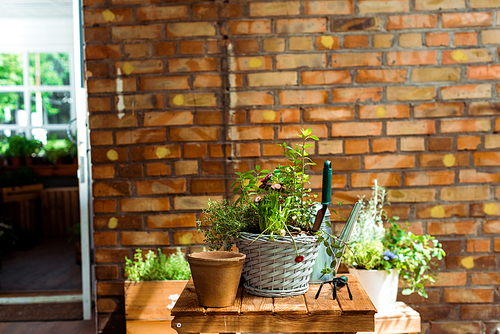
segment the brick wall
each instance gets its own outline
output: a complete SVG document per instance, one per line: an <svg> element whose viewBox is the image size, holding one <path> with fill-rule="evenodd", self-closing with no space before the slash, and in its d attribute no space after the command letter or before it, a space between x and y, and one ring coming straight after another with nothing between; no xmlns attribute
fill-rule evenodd
<svg viewBox="0 0 500 334"><path fill-rule="evenodd" d="M99 332L123 331L123 256L131 256L134 248L152 249L160 246L167 253L180 246L187 252L200 249L202 238L195 230L195 223L206 200L225 197L234 171L243 171L257 164L271 168L282 159L275 143L294 138L299 128L311 128L320 139L314 148L313 188L319 192L323 160L333 161L334 198L345 201L344 215L358 195L369 194L374 178L389 189L390 213L410 222L413 232L434 234L441 240L448 255L442 263L437 285L428 288L429 298L401 297L421 312L424 333L492 333L500 323L499 269L500 235L500 104L499 93L500 0L440 0L238 1L84 0L86 61L94 185L94 234Z"/></svg>

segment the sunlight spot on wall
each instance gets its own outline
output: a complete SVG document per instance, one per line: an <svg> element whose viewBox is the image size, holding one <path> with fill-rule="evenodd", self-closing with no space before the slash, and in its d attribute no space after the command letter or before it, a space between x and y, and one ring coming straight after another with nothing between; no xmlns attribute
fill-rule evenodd
<svg viewBox="0 0 500 334"><path fill-rule="evenodd" d="M443 164L447 167L451 167L455 165L456 159L454 155L452 154L446 154L443 158Z"/></svg>
<svg viewBox="0 0 500 334"><path fill-rule="evenodd" d="M171 152L170 150L164 147L159 147L156 149L156 153L157 157L161 159L164 158L170 154Z"/></svg>
<svg viewBox="0 0 500 334"><path fill-rule="evenodd" d="M445 217L445 210L443 206L441 205L436 205L438 206L434 206L431 210L431 212L430 214L432 218L441 218Z"/></svg>
<svg viewBox="0 0 500 334"><path fill-rule="evenodd" d="M474 268L474 261L473 257L469 256L462 259L461 262L462 266L468 269Z"/></svg>
<svg viewBox="0 0 500 334"><path fill-rule="evenodd" d="M498 206L494 203L490 203L485 205L483 210L486 214L491 215L496 214L498 210Z"/></svg>
<svg viewBox="0 0 500 334"><path fill-rule="evenodd" d="M115 18L115 14L111 11L108 9L107 9L102 12L102 14L103 18L108 22L110 22L114 20Z"/></svg>
<svg viewBox="0 0 500 334"><path fill-rule="evenodd" d="M252 58L249 62L249 66L253 68L257 68L261 66L262 66L263 63L261 59L257 58Z"/></svg>
<svg viewBox="0 0 500 334"><path fill-rule="evenodd" d="M113 229L115 229L118 225L118 219L114 217L111 217L108 222L108 228Z"/></svg>
<svg viewBox="0 0 500 334"><path fill-rule="evenodd" d="M386 109L383 107L381 106L376 109L376 115L381 118L385 117L387 113Z"/></svg>
<svg viewBox="0 0 500 334"><path fill-rule="evenodd" d="M321 39L321 43L324 47L328 49L332 49L334 45L334 40L332 36L322 36Z"/></svg>
<svg viewBox="0 0 500 334"><path fill-rule="evenodd" d="M106 155L108 159L112 161L116 161L118 158L118 153L114 150L109 150Z"/></svg>

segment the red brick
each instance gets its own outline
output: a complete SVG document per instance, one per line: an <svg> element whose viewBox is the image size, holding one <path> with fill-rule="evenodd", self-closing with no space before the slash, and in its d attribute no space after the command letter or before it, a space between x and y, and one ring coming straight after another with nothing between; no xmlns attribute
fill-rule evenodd
<svg viewBox="0 0 500 334"><path fill-rule="evenodd" d="M110 111L111 109L111 102L110 98L106 97L102 98L97 98L89 97L87 101L88 105L88 110L89 112Z"/></svg>
<svg viewBox="0 0 500 334"><path fill-rule="evenodd" d="M436 117L453 117L462 116L464 112L464 107L465 107L464 103L425 103L420 105L415 106L414 113L415 113L415 117L419 118Z"/></svg>
<svg viewBox="0 0 500 334"><path fill-rule="evenodd" d="M125 231L121 233L121 244L124 245L136 246L143 245L155 245L153 246L162 245L168 245L170 244L168 232L159 232L137 231Z"/></svg>
<svg viewBox="0 0 500 334"><path fill-rule="evenodd" d="M488 119L481 118L475 119L470 118L466 120L442 120L440 125L441 129L440 128L441 133L452 133L459 132L463 133L470 132L487 132L491 130L490 123Z"/></svg>
<svg viewBox="0 0 500 334"><path fill-rule="evenodd" d="M95 268L95 275L97 280L113 280L118 279L119 275L118 270L118 266L114 265L107 266L101 265L97 265L93 268Z"/></svg>
<svg viewBox="0 0 500 334"><path fill-rule="evenodd" d="M96 165L92 166L92 177L95 179L103 179L114 178L115 171L114 166L94 166Z"/></svg>
<svg viewBox="0 0 500 334"><path fill-rule="evenodd" d="M473 234L477 234L477 222L473 221L461 221L457 222L427 222L427 233L434 235L450 235L454 234L461 235ZM454 265L453 268L448 266L448 269L452 269L456 267Z"/></svg>
<svg viewBox="0 0 500 334"><path fill-rule="evenodd" d="M468 66L467 69L467 76L469 79L478 80L491 80L500 79L500 65L483 65L481 66Z"/></svg>
<svg viewBox="0 0 500 334"><path fill-rule="evenodd" d="M229 23L229 33L235 35L263 34L271 34L271 20L254 20L240 21L230 20Z"/></svg>
<svg viewBox="0 0 500 334"><path fill-rule="evenodd" d="M500 273L498 272L486 272L482 273L471 273L471 283L474 285L499 285L500 283Z"/></svg>
<svg viewBox="0 0 500 334"><path fill-rule="evenodd" d="M90 45L85 48L85 58L89 60L92 59L106 59L119 58L121 57L120 46L118 45Z"/></svg>
<svg viewBox="0 0 500 334"><path fill-rule="evenodd" d="M188 80L189 76L170 76L166 77L140 77L140 90L161 90L184 89L189 89Z"/></svg>
<svg viewBox="0 0 500 334"><path fill-rule="evenodd" d="M379 82L394 82L401 83L406 81L407 70L358 70L357 73L356 82L360 83Z"/></svg>
<svg viewBox="0 0 500 334"><path fill-rule="evenodd" d="M387 88L387 99L390 101L402 101L425 100L431 100L435 98L437 94L436 91L436 87L429 86L425 87L413 86L403 86L395 87L391 86Z"/></svg>
<svg viewBox="0 0 500 334"><path fill-rule="evenodd" d="M314 85L337 84L347 84L351 82L351 77L350 72L346 70L340 71L303 71L302 74L301 81L302 85Z"/></svg>
<svg viewBox="0 0 500 334"><path fill-rule="evenodd" d="M465 8L465 1L463 0L453 1L455 0L446 0L437 2L430 0L416 0L415 9L420 11L421 10L439 10L456 9L460 9Z"/></svg>
<svg viewBox="0 0 500 334"><path fill-rule="evenodd" d="M424 205L418 206L416 211L417 213L417 218L421 219L430 218L442 218L463 217L467 216L467 204L445 204L443 205ZM430 172L433 173L440 173L438 172Z"/></svg>
<svg viewBox="0 0 500 334"><path fill-rule="evenodd" d="M298 138L298 134L301 132L299 131L305 127L302 125L284 125L279 127L278 134L278 139L294 139ZM308 125L307 128L311 128L313 134L320 138L326 138L328 133L326 124L321 124L319 125Z"/></svg>
<svg viewBox="0 0 500 334"><path fill-rule="evenodd" d="M483 226L483 233L490 234L495 234L500 233L500 221L496 220L489 220L491 221L486 221Z"/></svg>
<svg viewBox="0 0 500 334"><path fill-rule="evenodd" d="M340 67L352 67L373 66L377 66L381 65L382 53L369 53L353 54L335 53L331 55L332 61L331 65L333 68Z"/></svg>
<svg viewBox="0 0 500 334"><path fill-rule="evenodd" d="M256 2L250 3L250 17L267 16L277 16L298 15L300 12L300 1L287 1L285 2Z"/></svg>
<svg viewBox="0 0 500 334"><path fill-rule="evenodd" d="M324 104L328 103L328 91L320 90L289 90L285 91L279 91L279 98L281 105L307 104Z"/></svg>
<svg viewBox="0 0 500 334"><path fill-rule="evenodd" d="M354 14L353 4L352 1L305 1L305 15L326 15L330 14L333 15Z"/></svg>
<svg viewBox="0 0 500 334"><path fill-rule="evenodd" d="M341 122L339 123L333 123L332 126L331 137L344 137L373 136L380 136L382 129L382 122Z"/></svg>
<svg viewBox="0 0 500 334"><path fill-rule="evenodd" d="M453 147L453 138L441 137L431 137L433 138L429 138L428 144L429 150L430 151L452 151Z"/></svg>
<svg viewBox="0 0 500 334"><path fill-rule="evenodd" d="M490 190L489 186L462 186L460 187L449 187L441 189L441 194L440 199L446 201L469 201L488 200L490 197Z"/></svg>
<svg viewBox="0 0 500 334"><path fill-rule="evenodd" d="M374 180L377 180L379 185L385 187L397 187L401 186L401 173L355 173L351 175L351 186L357 188L361 187L362 188L370 187L374 185Z"/></svg>
<svg viewBox="0 0 500 334"><path fill-rule="evenodd" d="M297 86L297 73L293 71L287 72L265 72L253 73L247 74L248 82L248 86L252 87L273 86Z"/></svg>
<svg viewBox="0 0 500 334"><path fill-rule="evenodd" d="M436 191L433 189L392 189L387 191L387 201L392 202L398 202L402 203L409 202L430 202L435 201L436 196Z"/></svg>
<svg viewBox="0 0 500 334"><path fill-rule="evenodd" d="M169 97L169 103L171 106L184 107L216 107L216 98L215 94L211 93L188 93L186 94L169 94L168 99Z"/></svg>
<svg viewBox="0 0 500 334"><path fill-rule="evenodd" d="M316 159L314 160L317 165L311 166L311 170L314 171L321 172L323 167L324 161L329 159L332 163L332 171L358 171L361 167L361 162L359 157L355 156L350 156L348 157L332 157L320 159Z"/></svg>
<svg viewBox="0 0 500 334"><path fill-rule="evenodd" d="M449 46L450 41L448 33L439 33L437 32L433 33L431 32L426 34L426 42L428 46Z"/></svg>
<svg viewBox="0 0 500 334"><path fill-rule="evenodd" d="M437 25L437 15L405 15L403 16L389 16L386 26L388 30L402 29L421 28L435 28Z"/></svg>
<svg viewBox="0 0 500 334"><path fill-rule="evenodd" d="M126 165L120 165L118 170L118 174L120 177L127 178L135 178L142 177L143 175L143 165L141 164L128 164Z"/></svg>
<svg viewBox="0 0 500 334"><path fill-rule="evenodd" d="M146 25L144 26L117 26L111 27L111 34L113 40L139 40L144 39L155 40L160 40L161 36L162 25Z"/></svg>
<svg viewBox="0 0 500 334"><path fill-rule="evenodd" d="M211 141L219 139L219 129L215 127L191 127L187 128L170 128L170 137L171 141Z"/></svg>
<svg viewBox="0 0 500 334"><path fill-rule="evenodd" d="M234 50L235 54L254 53L258 53L260 49L259 46L257 39L239 39L235 41L234 42Z"/></svg>
<svg viewBox="0 0 500 334"><path fill-rule="evenodd" d="M92 131L90 134L90 140L91 146L114 145L113 144L113 140L112 131L107 131L103 132L103 131L98 132Z"/></svg>
<svg viewBox="0 0 500 334"><path fill-rule="evenodd" d="M494 320L498 320L498 314L500 314L500 305L461 305L462 314L462 319L481 320L487 320L489 319ZM498 327L499 323L495 322L489 323L485 322L486 326L485 333L494 333Z"/></svg>
<svg viewBox="0 0 500 334"><path fill-rule="evenodd" d="M365 161L365 169L384 169L411 168L415 167L415 159L413 155L389 154L391 155L368 155L364 157Z"/></svg>
<svg viewBox="0 0 500 334"><path fill-rule="evenodd" d="M491 84L482 84L480 85L471 85L461 86L441 87L441 93L444 100L455 99L465 99L492 98Z"/></svg>
<svg viewBox="0 0 500 334"><path fill-rule="evenodd" d="M416 121L401 121L387 122L387 135L391 136L404 135L432 134L436 134L435 126L435 122L431 120L424 120L420 121L418 120Z"/></svg>
<svg viewBox="0 0 500 334"><path fill-rule="evenodd" d="M411 75L413 82L426 82L447 81L459 81L461 69L457 68L417 68L412 70Z"/></svg>
<svg viewBox="0 0 500 334"><path fill-rule="evenodd" d="M178 245L204 244L204 234L194 230L189 230L191 231L178 231L174 232L174 243Z"/></svg>
<svg viewBox="0 0 500 334"><path fill-rule="evenodd" d="M149 56L149 48L148 44L144 43L140 44L130 44L124 45L124 53L125 57L130 58L140 58Z"/></svg>
<svg viewBox="0 0 500 334"><path fill-rule="evenodd" d="M217 71L219 67L219 63L217 58L180 58L176 59L169 59L168 64L169 72L173 73L176 72L189 72L212 71Z"/></svg>
<svg viewBox="0 0 500 334"><path fill-rule="evenodd" d="M368 153L369 151L369 141L366 139L362 139L358 140L345 140L345 154L361 154Z"/></svg>
<svg viewBox="0 0 500 334"><path fill-rule="evenodd" d="M170 207L169 202L169 198L145 198L147 197L141 198L137 197L135 198L125 199L121 199L120 202L121 211L126 212L139 212L162 211L168 211ZM122 242L123 245L123 239Z"/></svg>
<svg viewBox="0 0 500 334"><path fill-rule="evenodd" d="M391 152L395 152L396 150L396 139L391 138L388 138L384 139L373 139L372 146L372 152L374 153Z"/></svg>
<svg viewBox="0 0 500 334"><path fill-rule="evenodd" d="M318 149L318 154L322 155L339 154L343 153L343 141L341 140L323 140L317 143Z"/></svg>
<svg viewBox="0 0 500 334"><path fill-rule="evenodd" d="M448 322L432 322L430 325L430 329L432 333L443 334L452 334L473 333L479 333L481 330L481 324L477 322L466 322L450 321ZM441 316L437 319L449 319L449 316Z"/></svg>
<svg viewBox="0 0 500 334"><path fill-rule="evenodd" d="M143 229L143 224L142 217L138 216L123 216L109 217L96 216L94 219L94 229L98 230L121 229Z"/></svg>
<svg viewBox="0 0 500 334"><path fill-rule="evenodd" d="M311 19L276 19L276 32L279 34L294 34L298 33L302 34L307 33L322 33L326 32L327 28L327 22L326 18L315 18Z"/></svg>
<svg viewBox="0 0 500 334"><path fill-rule="evenodd" d="M457 138L457 149L460 150L476 150L477 148L481 143L481 137L479 136L462 136Z"/></svg>
<svg viewBox="0 0 500 334"><path fill-rule="evenodd" d="M167 228L190 227L196 227L196 214L192 213L188 214L180 214L158 215L147 216L147 222L148 228Z"/></svg>
<svg viewBox="0 0 500 334"><path fill-rule="evenodd" d="M188 125L193 124L193 117L192 113L187 111L183 112L179 111L179 112L170 111L168 112L149 112L144 114L144 126L157 126L180 125Z"/></svg>
<svg viewBox="0 0 500 334"><path fill-rule="evenodd" d="M473 253L476 252L489 252L491 247L491 240L489 239L468 239L467 242L467 252Z"/></svg>
<svg viewBox="0 0 500 334"><path fill-rule="evenodd" d="M178 161L174 162L175 174L178 175L197 175L198 173L198 161L194 160L184 160L182 161Z"/></svg>
<svg viewBox="0 0 500 334"><path fill-rule="evenodd" d="M292 51L299 51L312 50L314 49L313 45L313 41L312 37L302 36L298 37L290 37L289 42L289 50Z"/></svg>
<svg viewBox="0 0 500 334"><path fill-rule="evenodd" d="M102 200L94 199L93 204L94 209L94 213L114 213L116 210L116 200L112 199L107 200L101 199Z"/></svg>
<svg viewBox="0 0 500 334"><path fill-rule="evenodd" d="M346 35L344 39L344 48L367 48L368 46L369 41L368 39L368 35Z"/></svg>
<svg viewBox="0 0 500 334"><path fill-rule="evenodd" d="M429 286L465 286L467 281L467 273L465 272L438 272L437 275L436 282L432 284L427 285Z"/></svg>
<svg viewBox="0 0 500 334"><path fill-rule="evenodd" d="M498 166L500 162L500 152L475 152L473 155L474 158L474 162L475 166Z"/></svg>
<svg viewBox="0 0 500 334"><path fill-rule="evenodd" d="M460 183L500 183L500 173L494 173L480 172L476 170L472 169L466 170L460 170L459 177Z"/></svg>
<svg viewBox="0 0 500 334"><path fill-rule="evenodd" d="M253 123L298 123L300 120L300 109L281 109L279 110L250 110L250 122ZM305 121L310 121L309 119Z"/></svg>
<svg viewBox="0 0 500 334"><path fill-rule="evenodd" d="M96 149L94 148L92 152L92 163L96 164L101 163L122 162L127 160L127 149L123 148L105 149Z"/></svg>
<svg viewBox="0 0 500 334"><path fill-rule="evenodd" d="M494 289L463 289L445 288L444 291L445 302L450 303L492 303L493 299Z"/></svg>
<svg viewBox="0 0 500 334"><path fill-rule="evenodd" d="M437 51L404 51L400 52L387 52L388 65L397 65L395 66L404 65L432 65L437 64Z"/></svg>
<svg viewBox="0 0 500 334"><path fill-rule="evenodd" d="M196 120L196 124L201 125L218 125L222 124L222 120L223 116L221 112L219 111L198 111L197 114Z"/></svg>
<svg viewBox="0 0 500 334"><path fill-rule="evenodd" d="M118 308L118 304L117 301L111 298L98 298L96 304L98 313L109 313L116 312Z"/></svg>
<svg viewBox="0 0 500 334"><path fill-rule="evenodd" d="M174 23L166 23L166 31L167 37L186 37L209 36L215 36L217 32L216 31L216 22L178 22Z"/></svg>
<svg viewBox="0 0 500 334"><path fill-rule="evenodd" d="M201 170L203 175L223 175L224 173L224 163L220 161L203 161L201 164Z"/></svg>
<svg viewBox="0 0 500 334"><path fill-rule="evenodd" d="M469 32L465 32L467 33L455 33L454 40L454 42L455 46L472 45L478 45L478 37L477 33Z"/></svg>
<svg viewBox="0 0 500 334"><path fill-rule="evenodd" d="M352 120L354 117L354 107L350 106L344 107L318 107L304 108L303 115L304 121L308 122L327 121L331 121Z"/></svg>
<svg viewBox="0 0 500 334"><path fill-rule="evenodd" d="M423 168L430 167L452 167L456 166L463 167L468 167L469 163L469 155L466 153L453 154L450 153L446 154L420 154L418 158L419 166Z"/></svg>
<svg viewBox="0 0 500 334"><path fill-rule="evenodd" d="M95 27L93 28L85 28L84 36L86 42L101 42L108 41L109 39L109 29L106 27Z"/></svg>
<svg viewBox="0 0 500 334"><path fill-rule="evenodd" d="M165 42L161 43L155 43L154 45L155 55L159 56L170 55L174 55L176 52L176 43L172 42Z"/></svg>
<svg viewBox="0 0 500 334"><path fill-rule="evenodd" d="M140 195L169 194L180 194L186 191L186 179L168 179L166 180L142 181L136 181L136 186L137 194Z"/></svg>
<svg viewBox="0 0 500 334"><path fill-rule="evenodd" d="M458 64L463 63L492 62L492 55L488 49L457 49L452 51L443 51L442 62L443 65Z"/></svg>
<svg viewBox="0 0 500 334"><path fill-rule="evenodd" d="M186 6L160 6L154 5L156 6L142 7L137 7L137 16L140 21L147 21L170 20L181 19L186 18L187 10Z"/></svg>
<svg viewBox="0 0 500 334"><path fill-rule="evenodd" d="M166 142L166 129L155 129L150 128L148 129L133 130L121 131L116 131L116 139L117 145L127 145L141 143L145 143Z"/></svg>
<svg viewBox="0 0 500 334"><path fill-rule="evenodd" d="M443 28L473 27L491 26L493 18L492 13L484 12L476 12L472 13L442 13L442 20Z"/></svg>
<svg viewBox="0 0 500 334"><path fill-rule="evenodd" d="M261 155L260 152L260 144L258 143L237 143L236 146L236 156L241 157L258 157Z"/></svg>
<svg viewBox="0 0 500 334"><path fill-rule="evenodd" d="M103 263L116 262L125 263L125 257L126 255L129 259L130 257L130 253L128 249L119 249L113 248L115 249L96 249L95 252L95 261L98 263Z"/></svg>
<svg viewBox="0 0 500 334"><path fill-rule="evenodd" d="M279 69L291 69L301 67L308 67L312 68L317 67L326 67L326 55L322 54L304 54L300 55L280 55L276 56L277 63L276 68Z"/></svg>
<svg viewBox="0 0 500 334"><path fill-rule="evenodd" d="M93 196L96 197L125 196L130 195L130 188L128 182L121 181L119 182L93 182Z"/></svg>
<svg viewBox="0 0 500 334"><path fill-rule="evenodd" d="M359 106L359 118L362 119L385 118L409 118L409 107L406 105L368 105L366 106Z"/></svg>
<svg viewBox="0 0 500 334"><path fill-rule="evenodd" d="M361 0L359 3L359 12L363 14L368 13L378 13L399 12L408 12L410 8L408 0L393 0L381 2L376 0Z"/></svg>
<svg viewBox="0 0 500 334"><path fill-rule="evenodd" d="M454 183L454 177L455 173L450 171L451 172L445 171L432 171L428 172L405 172L405 186L414 186L437 185L448 185Z"/></svg>
<svg viewBox="0 0 500 334"><path fill-rule="evenodd" d="M334 19L332 23L332 30L335 32L360 31L373 31L373 30L377 31L381 30L380 17L369 17L365 18L363 17L361 18L349 18L345 19L339 18Z"/></svg>
<svg viewBox="0 0 500 334"><path fill-rule="evenodd" d="M253 57L234 57L235 64L234 64L236 71L245 71L268 70L272 70L272 58L268 56L257 56ZM312 59L314 58L309 58ZM299 60L294 60L297 61Z"/></svg>
<svg viewBox="0 0 500 334"><path fill-rule="evenodd" d="M368 88L340 88L332 90L333 101L336 103L351 102L370 102L379 101L382 99L383 91L383 87L370 87Z"/></svg>
<svg viewBox="0 0 500 334"><path fill-rule="evenodd" d="M116 232L94 232L93 235L94 245L97 246L110 246L117 245L117 236Z"/></svg>
<svg viewBox="0 0 500 334"><path fill-rule="evenodd" d="M201 158L206 157L207 151L207 144L201 143L186 143L188 144L184 144L184 157L187 158Z"/></svg>
<svg viewBox="0 0 500 334"><path fill-rule="evenodd" d="M236 127L232 126L234 127L229 127L227 134L227 139L234 140L259 140L274 139L274 131L272 127L263 126L259 127Z"/></svg>
<svg viewBox="0 0 500 334"><path fill-rule="evenodd" d="M88 80L87 82L88 90L89 94L94 93L112 93L116 92L117 80L111 79L101 79L97 80ZM136 91L136 82L134 78L122 78L123 88L123 92L129 92Z"/></svg>
<svg viewBox="0 0 500 334"><path fill-rule="evenodd" d="M400 145L401 151L424 151L425 149L425 145L424 138L418 137L407 137L405 138L400 138Z"/></svg>

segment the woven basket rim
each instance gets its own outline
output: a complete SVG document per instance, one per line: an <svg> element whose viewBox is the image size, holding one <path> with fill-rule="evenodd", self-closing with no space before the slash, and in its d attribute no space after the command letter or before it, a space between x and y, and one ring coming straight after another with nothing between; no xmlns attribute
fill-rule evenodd
<svg viewBox="0 0 500 334"><path fill-rule="evenodd" d="M295 242L296 243L306 244L313 243L317 243L319 238L315 235L301 235L292 237L288 236L280 236L274 235L272 241L269 234L256 234L248 232L240 232L238 239L245 239L245 241L258 242L258 241L263 242L291 243Z"/></svg>

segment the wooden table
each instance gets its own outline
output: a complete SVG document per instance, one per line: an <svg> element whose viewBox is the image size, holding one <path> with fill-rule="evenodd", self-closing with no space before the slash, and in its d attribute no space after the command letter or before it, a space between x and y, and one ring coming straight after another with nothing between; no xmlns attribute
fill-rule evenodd
<svg viewBox="0 0 500 334"><path fill-rule="evenodd" d="M174 317L171 327L179 333L251 333L304 332L354 333L360 331L373 331L375 327L375 317L376 309L360 284L353 275L346 275L349 279L349 284L354 300L349 299L347 289L344 287L338 290L336 301L332 297L332 288L331 284L325 284L318 299L314 299L320 284L311 284L308 292L304 295L285 298L267 298L250 295L242 288L239 289L235 302L232 306L224 308L208 308L200 307L191 280L186 286L171 312Z"/></svg>

